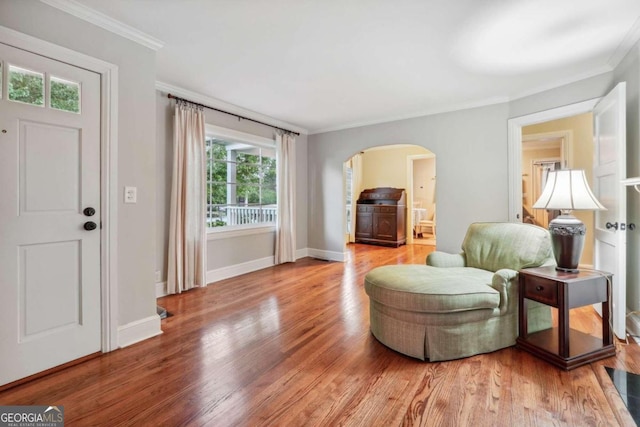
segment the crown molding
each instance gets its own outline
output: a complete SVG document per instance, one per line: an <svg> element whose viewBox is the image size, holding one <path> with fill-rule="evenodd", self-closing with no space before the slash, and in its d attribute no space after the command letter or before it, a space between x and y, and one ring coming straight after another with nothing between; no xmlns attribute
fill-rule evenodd
<svg viewBox="0 0 640 427"><path fill-rule="evenodd" d="M263 122L269 125L297 132L301 134L309 134L308 130L290 123L279 120L269 116L264 115L212 97L195 92L170 84L159 81L156 81L155 86L156 90L195 102L238 115Z"/></svg>
<svg viewBox="0 0 640 427"><path fill-rule="evenodd" d="M495 97L475 102L463 103L427 110L420 111L403 115L397 115L357 122L349 123L332 127L323 128L310 131L310 135L350 129L355 128L375 125L404 120L463 110L505 103L509 101L509 97Z"/></svg>
<svg viewBox="0 0 640 427"><path fill-rule="evenodd" d="M612 68L616 68L622 61L633 47L640 39L640 17L635 22L622 41L618 46L613 54L606 63Z"/></svg>
<svg viewBox="0 0 640 427"><path fill-rule="evenodd" d="M608 64L591 71L573 76L569 78L555 81L552 83L523 92L510 97L506 96L489 98L481 101L460 104L403 115L352 123L314 130L310 130L310 135L318 134L380 124L432 115L488 106L504 103L508 103L525 97L539 94L543 92L604 74L612 71L612 69Z"/></svg>
<svg viewBox="0 0 640 427"><path fill-rule="evenodd" d="M139 30L114 19L106 15L84 5L74 0L40 0L41 2L70 14L76 17L116 34L156 51L160 49L164 46L163 42Z"/></svg>
<svg viewBox="0 0 640 427"><path fill-rule="evenodd" d="M571 84L614 71L608 64L589 71L572 76L568 78L556 80L550 83L525 91L519 93L509 98L509 101L515 101L530 96L540 94L547 91Z"/></svg>

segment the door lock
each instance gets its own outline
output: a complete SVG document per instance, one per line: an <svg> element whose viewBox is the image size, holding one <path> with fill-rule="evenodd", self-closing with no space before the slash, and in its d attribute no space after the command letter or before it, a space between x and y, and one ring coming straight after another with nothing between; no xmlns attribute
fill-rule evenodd
<svg viewBox="0 0 640 427"><path fill-rule="evenodd" d="M88 207L84 209L83 212L84 215L89 217L94 215L96 213L95 209L91 207Z"/></svg>

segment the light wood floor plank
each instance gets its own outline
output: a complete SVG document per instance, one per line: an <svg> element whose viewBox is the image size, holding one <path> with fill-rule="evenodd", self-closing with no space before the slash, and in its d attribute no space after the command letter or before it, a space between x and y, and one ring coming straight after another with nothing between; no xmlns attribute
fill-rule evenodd
<svg viewBox="0 0 640 427"><path fill-rule="evenodd" d="M619 344L617 356L566 372L515 348L453 361L434 363L422 362L394 352L378 342L369 331L368 299L363 288L364 275L377 265L423 263L432 246L414 245L392 248L350 244L346 263L330 262L307 258L294 263L269 268L158 300L173 315L161 323L165 334L1 392L0 405L65 405L66 425L143 426L151 425L236 426L503 426L635 425L606 372L604 365L640 374L640 346ZM572 310L572 326L596 336L601 332L600 320L591 307Z"/></svg>

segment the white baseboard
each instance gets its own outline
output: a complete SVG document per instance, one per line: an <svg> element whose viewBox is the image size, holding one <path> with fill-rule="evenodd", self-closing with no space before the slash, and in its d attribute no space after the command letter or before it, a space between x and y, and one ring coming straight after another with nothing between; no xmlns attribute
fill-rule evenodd
<svg viewBox="0 0 640 427"><path fill-rule="evenodd" d="M308 257L308 248L303 248L305 249L298 249L296 252L296 260L299 259L306 257Z"/></svg>
<svg viewBox="0 0 640 427"><path fill-rule="evenodd" d="M640 336L640 315L636 313L628 315L627 314L626 321L626 327L629 334L633 336Z"/></svg>
<svg viewBox="0 0 640 427"><path fill-rule="evenodd" d="M162 334L160 317L156 314L143 319L138 320L118 327L118 345L120 348L125 347L158 335Z"/></svg>
<svg viewBox="0 0 640 427"><path fill-rule="evenodd" d="M248 273L270 267L275 265L274 258L274 256L267 257L229 266L207 271L206 278L206 283L208 284L229 278Z"/></svg>
<svg viewBox="0 0 640 427"><path fill-rule="evenodd" d="M343 262L345 262L346 258L346 252L339 252L323 250L318 249L308 248L307 251L308 256L325 260Z"/></svg>
<svg viewBox="0 0 640 427"><path fill-rule="evenodd" d="M163 282L159 282L155 284L155 290L156 298L159 298L168 295L166 290L167 282L165 281Z"/></svg>
<svg viewBox="0 0 640 427"><path fill-rule="evenodd" d="M256 271L276 265L274 260L274 256L271 256L242 263L207 271L206 276L206 282L207 284L234 277L244 274ZM345 253L320 250L316 249L303 248L296 250L296 259L300 259L306 257L313 257L327 260L344 262L346 257ZM156 297L159 298L168 295L166 291L166 281L155 283L155 289Z"/></svg>

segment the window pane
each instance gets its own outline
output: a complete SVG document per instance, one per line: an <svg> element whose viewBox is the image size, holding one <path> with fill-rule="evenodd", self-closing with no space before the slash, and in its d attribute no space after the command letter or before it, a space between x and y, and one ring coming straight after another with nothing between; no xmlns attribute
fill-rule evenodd
<svg viewBox="0 0 640 427"><path fill-rule="evenodd" d="M227 226L227 210L225 206L212 205L208 205L207 210L207 227L211 228L216 227Z"/></svg>
<svg viewBox="0 0 640 427"><path fill-rule="evenodd" d="M238 153L237 156L237 162L240 163L252 164L256 165L260 164L260 157L261 156L252 154L244 153Z"/></svg>
<svg viewBox="0 0 640 427"><path fill-rule="evenodd" d="M208 166L208 173L207 175L209 180L215 182L227 182L227 162L220 162L214 161L216 162L210 162Z"/></svg>
<svg viewBox="0 0 640 427"><path fill-rule="evenodd" d="M54 77L51 77L50 81L51 87L51 107L55 109L71 112L80 113L80 85L77 83L68 81Z"/></svg>
<svg viewBox="0 0 640 427"><path fill-rule="evenodd" d="M225 146L221 144L214 139L209 139L211 140L207 140L207 149L210 154L208 158L218 160L226 160L226 150Z"/></svg>
<svg viewBox="0 0 640 427"><path fill-rule="evenodd" d="M262 201L263 205L276 205L277 201L276 190L276 186L274 185L272 186L263 186L262 189Z"/></svg>
<svg viewBox="0 0 640 427"><path fill-rule="evenodd" d="M207 213L207 226L214 227L260 224L265 223L271 224L275 222L277 209L276 184L276 168L275 153L273 149L264 149L239 140L228 141L212 137L208 137L206 141L206 149L208 162L207 169L208 208Z"/></svg>
<svg viewBox="0 0 640 427"><path fill-rule="evenodd" d="M262 206L258 204L240 204L236 205L230 205L225 207L227 214L227 221L228 225L242 225L251 224L270 223L275 222L276 214L277 209L275 205L269 206Z"/></svg>
<svg viewBox="0 0 640 427"><path fill-rule="evenodd" d="M21 102L38 106L44 106L44 74L20 68L13 66L9 66L8 98L13 101Z"/></svg>
<svg viewBox="0 0 640 427"><path fill-rule="evenodd" d="M208 204L227 204L227 187L226 183L222 182L209 182L207 186L207 200Z"/></svg>
<svg viewBox="0 0 640 427"><path fill-rule="evenodd" d="M260 195L260 185L244 184L237 184L237 199L238 203L251 204L261 204Z"/></svg>
<svg viewBox="0 0 640 427"><path fill-rule="evenodd" d="M261 169L259 165L249 164L237 164L236 180L237 184L259 184L261 180Z"/></svg>
<svg viewBox="0 0 640 427"><path fill-rule="evenodd" d="M276 162L275 158L262 157L262 168L263 184L266 185L275 186L277 181L276 168Z"/></svg>

